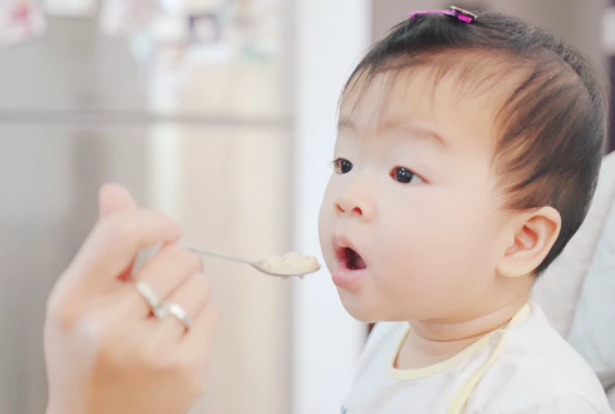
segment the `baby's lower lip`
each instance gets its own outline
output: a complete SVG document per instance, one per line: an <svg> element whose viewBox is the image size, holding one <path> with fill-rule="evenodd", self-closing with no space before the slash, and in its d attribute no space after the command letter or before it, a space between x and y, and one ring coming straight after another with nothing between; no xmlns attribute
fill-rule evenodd
<svg viewBox="0 0 615 414"><path fill-rule="evenodd" d="M338 287L342 289L351 290L356 288L361 281L366 275L366 269L349 269L344 263L338 262L336 267L332 274L332 279L334 284Z"/></svg>

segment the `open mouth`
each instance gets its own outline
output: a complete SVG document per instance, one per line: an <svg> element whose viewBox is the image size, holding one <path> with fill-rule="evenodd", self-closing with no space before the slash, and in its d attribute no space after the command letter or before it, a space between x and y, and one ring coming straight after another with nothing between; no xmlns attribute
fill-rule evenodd
<svg viewBox="0 0 615 414"><path fill-rule="evenodd" d="M367 265L365 261L354 244L346 236L339 234L335 234L333 238L333 248L335 253L336 265L331 274L333 283L339 288L350 291L359 289L367 273ZM367 258L369 263L369 256Z"/></svg>
<svg viewBox="0 0 615 414"><path fill-rule="evenodd" d="M345 267L350 270L361 270L366 269L366 265L364 261L358 253L349 247L338 248L337 254L339 262Z"/></svg>

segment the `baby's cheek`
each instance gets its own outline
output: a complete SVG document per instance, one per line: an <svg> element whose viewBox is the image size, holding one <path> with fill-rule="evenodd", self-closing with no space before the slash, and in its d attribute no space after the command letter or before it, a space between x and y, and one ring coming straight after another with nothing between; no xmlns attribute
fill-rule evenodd
<svg viewBox="0 0 615 414"><path fill-rule="evenodd" d="M458 226L459 222L448 217L444 217L439 220L428 220L419 218L412 223L408 223L404 226L399 225L390 233L395 236L387 241L383 256L387 257L386 264L389 273L405 275L406 281L436 278L443 274L448 274L464 260L466 244L467 230Z"/></svg>

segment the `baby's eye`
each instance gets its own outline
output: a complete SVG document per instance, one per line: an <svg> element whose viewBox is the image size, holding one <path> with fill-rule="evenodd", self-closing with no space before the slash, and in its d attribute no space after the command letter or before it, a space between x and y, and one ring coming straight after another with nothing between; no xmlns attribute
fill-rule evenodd
<svg viewBox="0 0 615 414"><path fill-rule="evenodd" d="M423 182L423 180L410 170L404 167L396 167L392 169L390 175L394 180L404 184L414 183L419 182Z"/></svg>
<svg viewBox="0 0 615 414"><path fill-rule="evenodd" d="M341 174L345 174L351 171L353 167L353 164L348 160L343 158L339 158L334 161L334 165L336 173Z"/></svg>

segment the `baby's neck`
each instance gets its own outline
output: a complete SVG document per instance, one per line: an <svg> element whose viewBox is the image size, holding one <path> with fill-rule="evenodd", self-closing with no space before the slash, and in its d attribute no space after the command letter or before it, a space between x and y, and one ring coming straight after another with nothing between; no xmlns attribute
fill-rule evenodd
<svg viewBox="0 0 615 414"><path fill-rule="evenodd" d="M528 296L523 296L499 308L472 319L459 321L452 320L448 321L424 321L410 322L411 329L401 348L394 366L399 369L420 369L447 360L470 346L484 336L506 325L529 300Z"/></svg>

